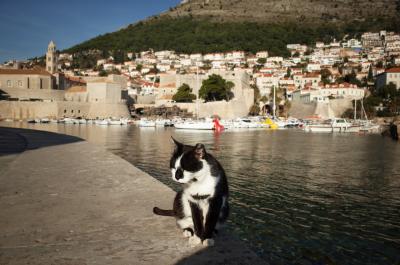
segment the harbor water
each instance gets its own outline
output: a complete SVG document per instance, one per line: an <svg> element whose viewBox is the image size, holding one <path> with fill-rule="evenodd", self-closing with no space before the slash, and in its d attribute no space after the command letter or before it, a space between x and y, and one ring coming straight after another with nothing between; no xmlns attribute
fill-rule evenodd
<svg viewBox="0 0 400 265"><path fill-rule="evenodd" d="M232 208L229 229L248 244L264 259L271 264L347 264L355 265L400 264L400 144L378 135L331 134L306 133L296 129L272 131L266 130L246 130L217 133L206 131L182 131L171 128L139 128L135 126L113 126L10 123L0 125L47 130L77 136L104 147L108 150L125 159L176 190L181 188L173 182L169 170L169 160L173 147L171 136L187 144L203 143L209 151L221 162L227 173L231 195L230 200Z"/></svg>

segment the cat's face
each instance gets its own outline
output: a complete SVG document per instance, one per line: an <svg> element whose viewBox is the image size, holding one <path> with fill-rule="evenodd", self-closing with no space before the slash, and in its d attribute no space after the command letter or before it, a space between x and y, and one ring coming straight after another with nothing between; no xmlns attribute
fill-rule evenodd
<svg viewBox="0 0 400 265"><path fill-rule="evenodd" d="M203 159L206 153L204 145L200 144L193 146L184 145L173 139L175 144L175 149L170 161L170 167L173 180L182 184L194 182L198 181L201 176L200 172L202 171L204 162Z"/></svg>

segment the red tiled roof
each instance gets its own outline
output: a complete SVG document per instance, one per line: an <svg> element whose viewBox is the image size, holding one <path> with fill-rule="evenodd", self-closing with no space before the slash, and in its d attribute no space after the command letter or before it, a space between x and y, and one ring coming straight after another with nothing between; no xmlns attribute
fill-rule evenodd
<svg viewBox="0 0 400 265"><path fill-rule="evenodd" d="M386 70L387 73L400 73L400 67L395 67L397 68L391 68Z"/></svg>
<svg viewBox="0 0 400 265"><path fill-rule="evenodd" d="M66 79L70 80L70 81L82 83L86 83L86 81L80 77L68 76L66 76Z"/></svg>
<svg viewBox="0 0 400 265"><path fill-rule="evenodd" d="M340 89L347 88L358 88L358 86L354 84L347 83L345 82L346 83L336 84L328 84L321 88L329 89L333 89L342 88Z"/></svg>
<svg viewBox="0 0 400 265"><path fill-rule="evenodd" d="M320 74L318 73L308 73L304 75L304 78L316 78L320 77Z"/></svg>

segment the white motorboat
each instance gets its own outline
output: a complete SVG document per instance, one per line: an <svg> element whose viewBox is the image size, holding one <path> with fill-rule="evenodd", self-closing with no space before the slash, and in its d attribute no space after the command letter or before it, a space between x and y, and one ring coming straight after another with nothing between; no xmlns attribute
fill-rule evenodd
<svg viewBox="0 0 400 265"><path fill-rule="evenodd" d="M63 121L62 122L66 124L74 124L74 119L69 118L65 118L61 120Z"/></svg>
<svg viewBox="0 0 400 265"><path fill-rule="evenodd" d="M205 120L188 120L174 124L174 127L177 129L196 130L214 130L214 123L211 119L207 119Z"/></svg>
<svg viewBox="0 0 400 265"><path fill-rule="evenodd" d="M109 125L127 125L128 123L127 119L119 118L121 119L110 119L109 121Z"/></svg>
<svg viewBox="0 0 400 265"><path fill-rule="evenodd" d="M77 119L79 125L80 124L87 124L87 123L86 119Z"/></svg>
<svg viewBox="0 0 400 265"><path fill-rule="evenodd" d="M109 125L109 120L107 119L104 119L100 120L96 120L96 125Z"/></svg>
<svg viewBox="0 0 400 265"><path fill-rule="evenodd" d="M138 122L139 127L156 127L156 122L154 121L142 118L139 122L139 124Z"/></svg>
<svg viewBox="0 0 400 265"><path fill-rule="evenodd" d="M167 127L172 125L172 121L168 119L157 119L155 122L155 126L158 127Z"/></svg>

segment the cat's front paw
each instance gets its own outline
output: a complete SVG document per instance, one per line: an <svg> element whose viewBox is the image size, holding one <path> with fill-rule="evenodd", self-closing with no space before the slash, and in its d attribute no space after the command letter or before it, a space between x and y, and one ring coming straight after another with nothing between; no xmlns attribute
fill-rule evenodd
<svg viewBox="0 0 400 265"><path fill-rule="evenodd" d="M194 247L202 243L201 239L195 235L189 238L189 245L192 247Z"/></svg>
<svg viewBox="0 0 400 265"><path fill-rule="evenodd" d="M214 239L213 239L209 238L211 239L206 239L202 242L203 246L205 246L210 247L215 245L215 243Z"/></svg>

